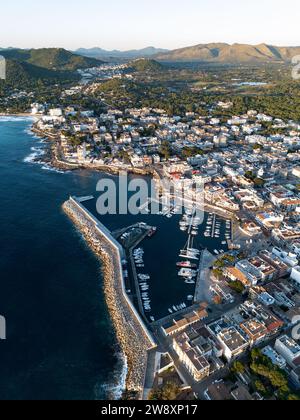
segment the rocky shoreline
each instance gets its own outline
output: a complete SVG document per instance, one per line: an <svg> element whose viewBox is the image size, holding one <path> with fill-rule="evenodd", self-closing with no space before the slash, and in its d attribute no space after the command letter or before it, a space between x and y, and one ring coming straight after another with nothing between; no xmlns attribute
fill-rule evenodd
<svg viewBox="0 0 300 420"><path fill-rule="evenodd" d="M104 290L106 302L109 310L119 343L127 361L128 367L126 382L126 391L137 393L138 397L141 398L144 386L148 355L148 351L153 345L146 335L142 327L137 320L122 293L120 281L120 276L117 268L120 264L118 253L107 240L104 235L100 235L93 224L69 201L63 204L63 209L83 235L88 244L102 262L102 266L104 282Z"/></svg>

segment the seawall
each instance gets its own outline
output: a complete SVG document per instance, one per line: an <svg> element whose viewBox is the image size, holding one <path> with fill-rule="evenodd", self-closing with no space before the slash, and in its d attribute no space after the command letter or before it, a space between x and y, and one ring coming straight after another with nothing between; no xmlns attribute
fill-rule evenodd
<svg viewBox="0 0 300 420"><path fill-rule="evenodd" d="M123 249L119 243L113 238L109 230L94 217L82 204L79 199L72 197L62 206L64 210L80 230L89 245L102 262L104 278L104 289L106 301L116 332L118 340L127 360L128 366L128 370L126 382L126 390L136 392L141 399L144 386L148 355L148 351L156 346L155 341L127 294L125 288L122 263L125 257Z"/></svg>

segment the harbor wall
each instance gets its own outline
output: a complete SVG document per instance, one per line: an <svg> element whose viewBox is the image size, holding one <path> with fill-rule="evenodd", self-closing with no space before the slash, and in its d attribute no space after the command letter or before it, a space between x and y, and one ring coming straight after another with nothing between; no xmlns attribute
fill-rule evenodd
<svg viewBox="0 0 300 420"><path fill-rule="evenodd" d="M106 300L116 332L118 340L126 357L128 365L128 371L126 383L126 390L138 392L141 398L143 391L149 350L157 346L155 341L135 307L126 292L123 272L122 261L126 256L122 247L111 234L111 232L87 210L77 197L71 197L63 206L64 210L78 227L93 250L101 259L103 263L104 281L104 289Z"/></svg>

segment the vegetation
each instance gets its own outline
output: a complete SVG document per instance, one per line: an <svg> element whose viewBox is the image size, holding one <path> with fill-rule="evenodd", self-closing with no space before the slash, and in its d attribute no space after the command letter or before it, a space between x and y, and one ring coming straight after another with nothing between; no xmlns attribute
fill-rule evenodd
<svg viewBox="0 0 300 420"><path fill-rule="evenodd" d="M74 71L78 69L82 69L96 66L101 64L102 62L93 58L84 57L72 53L62 48L49 48L47 49L34 49L28 50L12 49L1 51L1 55L8 59L23 63L28 63L42 68L60 71Z"/></svg>
<svg viewBox="0 0 300 420"><path fill-rule="evenodd" d="M132 70L140 72L155 72L163 70L164 66L157 62L157 61L149 59L137 59L139 60L130 61L129 66Z"/></svg>
<svg viewBox="0 0 300 420"><path fill-rule="evenodd" d="M176 400L181 391L181 390L180 386L174 383L170 382L169 382L164 385L164 386L157 388L153 389L150 393L149 398L149 400L167 401L171 401Z"/></svg>
<svg viewBox="0 0 300 420"><path fill-rule="evenodd" d="M277 399L284 400L298 400L300 399L298 395L292 392L289 386L287 375L285 372L275 365L272 362L267 356L264 356L260 349L252 349L248 366L244 365L238 361L233 365L232 372L237 373L243 373L240 371L248 369L252 373L253 383L253 390L258 392L265 398L270 398L275 395Z"/></svg>
<svg viewBox="0 0 300 420"><path fill-rule="evenodd" d="M228 284L230 288L236 292L236 293L240 294L244 293L245 289L244 285L239 281L230 281Z"/></svg>

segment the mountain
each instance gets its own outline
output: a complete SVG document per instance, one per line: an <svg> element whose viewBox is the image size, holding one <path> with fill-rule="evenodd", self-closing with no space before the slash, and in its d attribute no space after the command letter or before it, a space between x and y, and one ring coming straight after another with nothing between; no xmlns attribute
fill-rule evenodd
<svg viewBox="0 0 300 420"><path fill-rule="evenodd" d="M1 50L1 55L8 59L15 60L15 61L28 63L45 69L61 71L74 71L81 68L82 69L100 65L104 62L95 59L81 56L60 48L47 48L43 49L32 49L28 50L16 49Z"/></svg>
<svg viewBox="0 0 300 420"><path fill-rule="evenodd" d="M241 63L259 63L286 62L290 61L293 56L300 54L300 47L280 47L264 44L255 45L241 44L212 43L210 44L201 44L193 46L174 50L166 53L158 54L155 57L156 60L167 61L191 61L204 62L227 63L232 63L236 64Z"/></svg>
<svg viewBox="0 0 300 420"><path fill-rule="evenodd" d="M95 48L87 49L81 48L74 52L77 54L88 57L107 59L107 58L128 59L140 58L153 56L157 54L167 53L169 50L152 47L147 47L143 49L137 50L130 50L126 51L114 50L110 51L99 48Z"/></svg>
<svg viewBox="0 0 300 420"><path fill-rule="evenodd" d="M74 73L65 71L61 72L43 68L31 64L26 62L20 62L15 60L7 59L6 62L6 77L5 84L14 86L18 88L23 87L29 86L39 80L43 80L48 82L71 81L76 80L76 76ZM1 81L2 85L5 81Z"/></svg>
<svg viewBox="0 0 300 420"><path fill-rule="evenodd" d="M128 67L134 71L141 72L153 72L160 71L165 67L156 61L151 59L137 59L128 63Z"/></svg>

